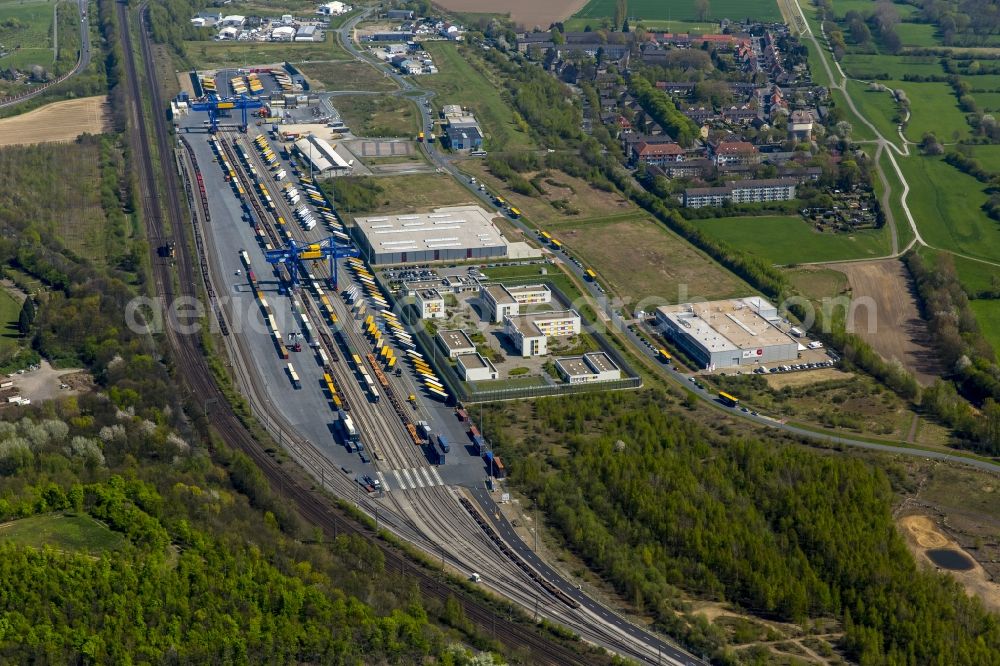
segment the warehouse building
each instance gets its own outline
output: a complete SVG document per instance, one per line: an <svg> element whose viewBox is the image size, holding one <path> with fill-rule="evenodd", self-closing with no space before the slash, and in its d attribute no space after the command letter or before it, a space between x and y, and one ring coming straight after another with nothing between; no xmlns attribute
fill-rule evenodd
<svg viewBox="0 0 1000 666"><path fill-rule="evenodd" d="M309 135L296 141L294 145L296 150L308 161L314 174L320 174L332 172L337 173L345 173L350 171L353 165L338 154L326 140L313 135Z"/></svg>
<svg viewBox="0 0 1000 666"><path fill-rule="evenodd" d="M554 362L560 374L568 384L576 384L617 380L621 378L621 370L608 355L603 352L589 352L580 356L559 358Z"/></svg>
<svg viewBox="0 0 1000 666"><path fill-rule="evenodd" d="M683 349L702 366L708 369L749 366L797 359L798 343L779 327L783 322L773 305L759 297L692 304L684 304L658 307L655 313L657 324L666 336Z"/></svg>
<svg viewBox="0 0 1000 666"><path fill-rule="evenodd" d="M543 284L514 286L508 287L502 284L486 284L480 286L480 298L487 307L492 323L501 323L509 316L518 316L521 312L521 306L550 303L552 299L551 290Z"/></svg>
<svg viewBox="0 0 1000 666"><path fill-rule="evenodd" d="M474 344L466 333L462 329L439 330L437 337L439 342L449 358L456 358L462 355L474 354L477 350Z"/></svg>
<svg viewBox="0 0 1000 666"><path fill-rule="evenodd" d="M356 218L355 236L359 246L370 264L399 264L438 261L508 257L508 244L492 220L493 215L480 206L458 206L438 209L431 213Z"/></svg>
<svg viewBox="0 0 1000 666"><path fill-rule="evenodd" d="M490 360L477 353L463 354L456 357L459 374L464 381L479 381L496 380L498 377L498 372L496 368Z"/></svg>
<svg viewBox="0 0 1000 666"><path fill-rule="evenodd" d="M579 334L581 329L581 322L579 314L574 310L564 311L553 311L512 316L506 316L504 321L505 333L512 341L515 347L522 357L542 356L547 354L547 337L562 337Z"/></svg>
<svg viewBox="0 0 1000 666"><path fill-rule="evenodd" d="M445 310L444 299L437 289L418 289L415 294L416 304L422 319L444 318L446 315Z"/></svg>

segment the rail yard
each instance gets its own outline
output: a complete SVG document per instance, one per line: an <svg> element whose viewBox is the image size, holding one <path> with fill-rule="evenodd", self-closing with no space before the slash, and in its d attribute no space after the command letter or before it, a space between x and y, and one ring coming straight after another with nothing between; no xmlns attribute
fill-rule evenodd
<svg viewBox="0 0 1000 666"><path fill-rule="evenodd" d="M181 381L226 444L251 456L275 488L292 500L302 515L331 534L351 531L377 540L393 568L408 568L406 557L315 492L316 487L355 504L381 527L424 551L450 574L473 580L535 615L567 626L590 643L648 663L689 663L688 657L663 640L625 621L566 582L519 539L497 509L504 467L436 374L374 278L374 273L359 257L343 221L312 179L290 160L287 148L250 124L246 127L223 123L214 134L193 114L180 123L173 146L164 116L154 112L152 129L141 110L142 88L134 59L127 58L126 67L142 203L151 246L170 249L154 261L156 292L166 299L198 296L202 282L212 325L223 345L239 387L259 420L282 446L315 479L312 488L270 456L230 409L202 351L199 336L166 330ZM490 605L429 570L411 566L421 588L439 599L457 595L467 615L482 627L492 626L498 640L531 656L531 663L599 663L607 659L581 644L561 643L525 621L498 616ZM148 137L155 137L164 180L156 180ZM146 31L139 31L147 68L152 63ZM154 108L165 108L156 88L149 90ZM127 6L118 4L120 25L128 26ZM132 53L129 30L121 31L126 53Z"/></svg>

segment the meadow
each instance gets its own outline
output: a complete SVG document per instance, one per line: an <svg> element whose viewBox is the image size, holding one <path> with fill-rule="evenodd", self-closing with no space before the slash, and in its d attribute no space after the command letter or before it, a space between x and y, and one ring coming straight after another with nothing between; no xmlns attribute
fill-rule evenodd
<svg viewBox="0 0 1000 666"><path fill-rule="evenodd" d="M336 41L333 35L328 34L324 42L306 43L280 43L184 41L185 58L190 66L199 69L210 69L231 66L243 66L286 62L322 61L341 59L347 60L348 56Z"/></svg>
<svg viewBox="0 0 1000 666"><path fill-rule="evenodd" d="M37 549L47 546L63 551L82 552L97 555L104 551L117 549L125 543L125 538L87 515L59 514L48 514L28 517L0 525L0 540Z"/></svg>
<svg viewBox="0 0 1000 666"><path fill-rule="evenodd" d="M415 136L419 130L420 116L414 102L406 98L389 95L345 95L333 97L331 101L340 114L344 122L356 136L367 137L386 137Z"/></svg>
<svg viewBox="0 0 1000 666"><path fill-rule="evenodd" d="M436 104L459 104L470 108L475 114L486 136L485 146L489 149L514 150L532 148L533 142L529 135L515 124L514 113L501 94L502 86L500 82L489 80L480 67L475 67L463 57L454 43L444 42L427 42L425 46L432 56L439 70L437 74L423 75L420 79L421 84L437 92Z"/></svg>
<svg viewBox="0 0 1000 666"><path fill-rule="evenodd" d="M307 77L314 88L330 91L390 91L398 89L393 80L385 76L378 70L369 64L355 61L351 62L332 61L330 62L315 62L296 64L294 66Z"/></svg>
<svg viewBox="0 0 1000 666"><path fill-rule="evenodd" d="M942 45L937 33L937 28L930 24L906 23L904 22L897 25L895 29L903 45L909 47L934 47Z"/></svg>
<svg viewBox="0 0 1000 666"><path fill-rule="evenodd" d="M817 232L799 216L765 216L752 217L713 218L695 221L696 225L711 236L777 264L787 265L823 261L834 261L884 256L889 253L888 233L886 229L861 231L851 234Z"/></svg>
<svg viewBox="0 0 1000 666"><path fill-rule="evenodd" d="M832 4L834 15L839 18L851 11L857 11L863 15L869 13L873 12L876 4L874 0L833 0ZM894 4L894 8L903 20L912 17L916 12L916 8L905 4Z"/></svg>
<svg viewBox="0 0 1000 666"><path fill-rule="evenodd" d="M867 80L882 80L901 79L906 75L941 76L945 74L939 58L932 56L902 56L855 54L844 55L841 65L847 75L852 78Z"/></svg>
<svg viewBox="0 0 1000 666"><path fill-rule="evenodd" d="M992 261L1000 261L1000 224L986 216L980 207L987 199L983 184L945 163L941 158L913 157L898 161L910 185L908 204L916 220L922 237L932 246Z"/></svg>
<svg viewBox="0 0 1000 666"><path fill-rule="evenodd" d="M899 144L898 125L894 119L897 114L897 105L891 93L887 92L870 90L868 86L858 81L848 80L846 87L848 92L861 114L878 129L884 138L895 143ZM854 129L855 138L861 139L874 138L867 126L851 118L850 120ZM845 103L844 108L849 111Z"/></svg>
<svg viewBox="0 0 1000 666"><path fill-rule="evenodd" d="M975 315L981 331L996 353L1000 356L1000 300L980 300L972 300L970 304Z"/></svg>
<svg viewBox="0 0 1000 666"><path fill-rule="evenodd" d="M911 119L905 131L906 138L918 143L926 132L932 132L942 141L949 142L969 136L969 127L964 113L958 108L957 101L949 84L942 82L923 82L889 81L884 84L893 89L902 88L906 93L910 101Z"/></svg>
<svg viewBox="0 0 1000 666"><path fill-rule="evenodd" d="M0 57L0 68L14 67L23 68L36 64L46 67L53 65L55 58L52 40L52 26L55 7L57 3L52 0L0 0L0 52L9 52L5 57Z"/></svg>
<svg viewBox="0 0 1000 666"><path fill-rule="evenodd" d="M711 0L706 19L715 20L726 18L737 20L750 17L765 21L781 21L782 17L777 4L774 0ZM628 16L645 19L698 21L701 17L697 16L695 0L687 0L668 2L660 0L628 0ZM575 16L590 19L614 16L615 0L592 0Z"/></svg>

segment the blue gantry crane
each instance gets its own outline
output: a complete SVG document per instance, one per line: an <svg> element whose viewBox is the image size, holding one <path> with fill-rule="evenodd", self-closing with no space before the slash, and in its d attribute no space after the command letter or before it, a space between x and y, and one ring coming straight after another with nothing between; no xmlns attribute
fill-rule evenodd
<svg viewBox="0 0 1000 666"><path fill-rule="evenodd" d="M241 120L240 131L246 132L248 124L248 110L259 109L264 106L264 102L256 98L242 94L237 96L224 98L210 93L206 98L200 101L191 102L191 110L196 111L205 111L209 114L210 130L214 135L218 130L218 117L223 114L236 109L241 110Z"/></svg>
<svg viewBox="0 0 1000 666"><path fill-rule="evenodd" d="M288 271L292 285L299 285L298 270L301 261L328 259L334 288L336 291L338 282L337 263L338 259L351 257L356 259L360 254L359 250L352 245L342 243L332 236L315 243L298 243L291 238L286 247L265 251L265 259L271 265L284 264Z"/></svg>

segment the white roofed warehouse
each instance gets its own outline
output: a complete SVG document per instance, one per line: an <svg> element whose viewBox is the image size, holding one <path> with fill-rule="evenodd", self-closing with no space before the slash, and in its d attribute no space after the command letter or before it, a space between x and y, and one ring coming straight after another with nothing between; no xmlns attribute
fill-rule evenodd
<svg viewBox="0 0 1000 666"><path fill-rule="evenodd" d="M478 259L508 256L508 243L492 221L493 215L479 206L458 206L437 209L430 213L355 218L357 241L364 255L371 264L399 264L435 261Z"/></svg>
<svg viewBox="0 0 1000 666"><path fill-rule="evenodd" d="M740 366L750 366L796 359L798 355L798 343L780 327L783 323L774 306L760 296L741 299L663 306L656 309L656 321L662 332L705 368L722 368Z"/></svg>

